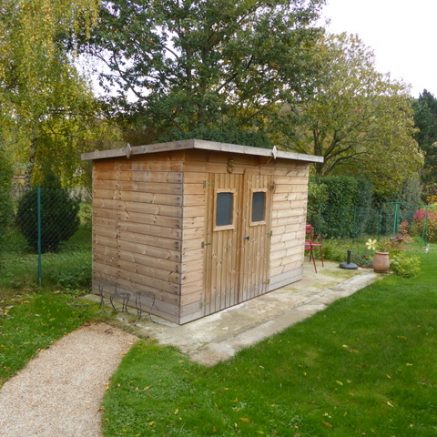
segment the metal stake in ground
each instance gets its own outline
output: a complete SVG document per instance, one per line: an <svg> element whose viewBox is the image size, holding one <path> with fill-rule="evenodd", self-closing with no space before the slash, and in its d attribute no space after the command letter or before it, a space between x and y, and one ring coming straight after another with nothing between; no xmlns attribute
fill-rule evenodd
<svg viewBox="0 0 437 437"><path fill-rule="evenodd" d="M340 268L350 270L354 270L358 268L358 266L354 263L351 262L351 250L347 250L347 262L344 262L339 265Z"/></svg>

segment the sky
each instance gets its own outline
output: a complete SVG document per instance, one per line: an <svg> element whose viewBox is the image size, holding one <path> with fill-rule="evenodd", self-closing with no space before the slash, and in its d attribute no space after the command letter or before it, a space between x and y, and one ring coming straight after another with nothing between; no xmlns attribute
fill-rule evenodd
<svg viewBox="0 0 437 437"><path fill-rule="evenodd" d="M374 51L376 67L381 73L389 73L395 79L401 79L406 83L411 85L411 94L416 97L425 89L437 96L437 0L328 0L323 12L324 20L331 20L327 25L327 30L333 33L347 32L359 35L362 41Z"/></svg>

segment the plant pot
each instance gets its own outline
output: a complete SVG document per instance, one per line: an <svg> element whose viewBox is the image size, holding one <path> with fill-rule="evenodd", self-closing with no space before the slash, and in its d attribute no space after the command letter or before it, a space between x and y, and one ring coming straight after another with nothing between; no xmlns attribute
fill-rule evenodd
<svg viewBox="0 0 437 437"><path fill-rule="evenodd" d="M387 273L389 270L390 265L389 254L388 252L380 252L376 251L373 260L373 268L375 272L380 273Z"/></svg>

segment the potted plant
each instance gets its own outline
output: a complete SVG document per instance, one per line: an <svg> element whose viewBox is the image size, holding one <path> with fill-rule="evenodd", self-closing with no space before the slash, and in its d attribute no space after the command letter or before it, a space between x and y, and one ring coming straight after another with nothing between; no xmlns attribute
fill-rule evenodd
<svg viewBox="0 0 437 437"><path fill-rule="evenodd" d="M389 239L382 239L378 241L370 239L366 243L367 249L374 251L373 262L373 268L375 272L380 273L387 273L390 267L389 250L391 243Z"/></svg>

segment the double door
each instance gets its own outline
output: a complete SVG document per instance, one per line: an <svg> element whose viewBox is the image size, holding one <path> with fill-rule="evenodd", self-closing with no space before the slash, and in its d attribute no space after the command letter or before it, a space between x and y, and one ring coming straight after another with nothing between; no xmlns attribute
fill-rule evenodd
<svg viewBox="0 0 437 437"><path fill-rule="evenodd" d="M208 218L207 223L207 237L205 243L205 281L204 314L210 314L267 292L269 280L269 268L272 176L245 173L247 174L209 174L207 201Z"/></svg>

